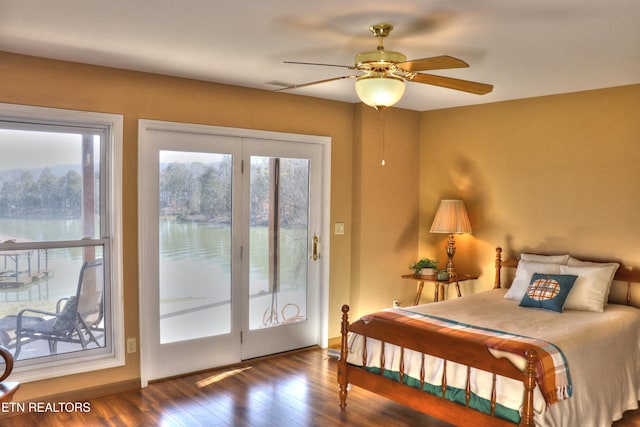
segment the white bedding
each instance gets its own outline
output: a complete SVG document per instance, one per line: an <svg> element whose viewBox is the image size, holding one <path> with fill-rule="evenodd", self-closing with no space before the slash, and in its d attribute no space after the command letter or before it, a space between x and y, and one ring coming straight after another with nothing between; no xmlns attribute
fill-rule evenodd
<svg viewBox="0 0 640 427"><path fill-rule="evenodd" d="M581 426L610 426L612 421L621 418L624 411L637 408L640 395L640 309L620 305L608 304L603 313L569 310L559 313L537 309L519 307L518 302L504 298L505 290L498 289L436 303L407 308L406 310L429 314L476 326L494 329L543 340L556 345L566 356L573 385L573 396L547 408L541 394L537 394L534 401L536 425L554 427ZM498 402L509 408L520 409L522 402L522 383L504 378L498 382ZM491 375L485 372L475 372L472 376L472 392L489 400ZM447 369L447 380L450 385L464 390L466 379L466 368L450 363ZM400 349L390 345L385 345L385 369L399 372L400 360ZM405 349L405 373L419 379L420 355ZM348 363L360 365L362 360L361 336L351 336ZM442 363L429 363L429 368L425 374L425 381L435 385L441 384ZM375 366L380 359L380 345L372 340L367 342L368 366Z"/></svg>

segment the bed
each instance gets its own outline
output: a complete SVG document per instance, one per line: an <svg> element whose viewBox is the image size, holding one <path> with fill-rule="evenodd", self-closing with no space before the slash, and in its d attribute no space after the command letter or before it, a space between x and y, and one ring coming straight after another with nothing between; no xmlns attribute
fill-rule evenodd
<svg viewBox="0 0 640 427"><path fill-rule="evenodd" d="M457 299L411 307L390 309L364 316L353 323L349 322L349 306L342 306L341 344L338 372L340 407L346 408L349 387L358 386L458 426L609 426L627 410L637 408L640 393L640 271L626 268L615 262L581 260L568 255L543 255L521 254L521 259L502 260L502 249L496 248L494 289ZM541 288L545 292L553 289L553 298L536 298ZM513 277L511 288L505 290L501 283L505 276ZM556 300L558 295L563 298L559 307ZM556 306L545 306L552 300Z"/></svg>

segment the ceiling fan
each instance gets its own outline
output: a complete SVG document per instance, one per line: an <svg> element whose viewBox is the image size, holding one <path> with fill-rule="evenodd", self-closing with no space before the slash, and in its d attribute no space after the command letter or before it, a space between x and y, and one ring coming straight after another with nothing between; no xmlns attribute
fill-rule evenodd
<svg viewBox="0 0 640 427"><path fill-rule="evenodd" d="M300 88L322 83L346 79L356 79L355 89L358 96L364 103L379 110L394 105L404 96L405 81L421 83L453 89L480 95L490 93L493 89L492 85L419 72L420 71L469 67L467 63L459 59L446 55L407 61L406 56L400 52L385 50L383 46L383 41L393 29L393 25L386 23L379 23L368 28L378 40L377 50L361 52L355 55L355 64L352 66L303 62L283 61L290 64L328 66L345 68L360 72L361 74L348 75L297 85L293 85L277 89L279 91Z"/></svg>

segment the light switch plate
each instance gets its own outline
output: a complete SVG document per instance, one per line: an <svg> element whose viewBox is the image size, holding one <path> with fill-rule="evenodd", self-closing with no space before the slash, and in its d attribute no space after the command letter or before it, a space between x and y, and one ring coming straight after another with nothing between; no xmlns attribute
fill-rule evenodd
<svg viewBox="0 0 640 427"><path fill-rule="evenodd" d="M134 338L129 338L126 340L127 352L128 353L135 353L136 351L136 339Z"/></svg>
<svg viewBox="0 0 640 427"><path fill-rule="evenodd" d="M334 231L335 235L343 235L345 234L345 230L344 223L340 222L336 222L335 225Z"/></svg>

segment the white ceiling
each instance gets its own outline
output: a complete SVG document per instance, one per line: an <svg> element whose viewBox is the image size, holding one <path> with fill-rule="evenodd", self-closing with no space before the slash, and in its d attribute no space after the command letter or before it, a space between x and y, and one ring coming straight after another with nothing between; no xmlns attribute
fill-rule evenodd
<svg viewBox="0 0 640 427"><path fill-rule="evenodd" d="M0 0L0 50L63 60L171 75L267 90L276 89L266 83L272 81L300 84L350 74L349 70L333 67L284 64L285 60L351 65L356 52L375 49L377 41L368 31L369 24L388 22L396 27L385 43L385 49L402 51L410 60L446 54L465 60L471 68L438 71L433 73L495 85L492 93L481 96L415 83L408 83L405 96L396 106L420 111L640 83L640 0L511 0L433 0L316 0ZM296 94L357 103L353 80L347 79L289 91Z"/></svg>

